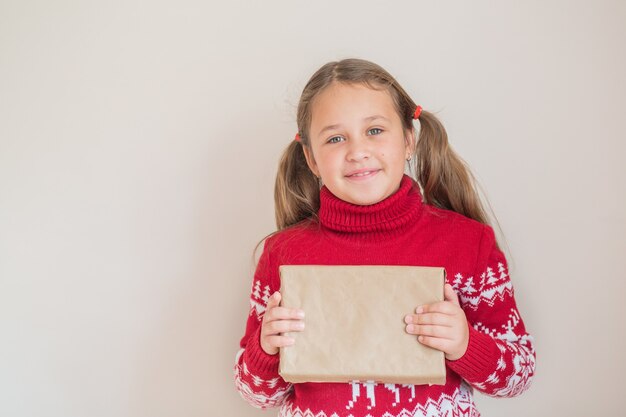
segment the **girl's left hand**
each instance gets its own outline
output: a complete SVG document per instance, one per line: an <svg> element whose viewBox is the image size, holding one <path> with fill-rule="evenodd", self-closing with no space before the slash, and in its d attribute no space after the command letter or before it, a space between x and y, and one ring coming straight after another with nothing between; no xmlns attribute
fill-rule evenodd
<svg viewBox="0 0 626 417"><path fill-rule="evenodd" d="M453 361L462 357L466 352L469 340L469 330L465 314L461 307L456 293L450 284L445 284L444 291L444 301L418 307L415 314L405 316L406 330L409 334L418 335L418 342L444 352L446 359Z"/></svg>

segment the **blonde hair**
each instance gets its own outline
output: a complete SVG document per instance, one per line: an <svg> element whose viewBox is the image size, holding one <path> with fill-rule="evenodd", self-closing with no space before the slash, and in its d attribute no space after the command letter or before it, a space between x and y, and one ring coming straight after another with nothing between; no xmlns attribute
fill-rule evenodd
<svg viewBox="0 0 626 417"><path fill-rule="evenodd" d="M377 64L361 59L345 59L325 64L314 73L304 88L298 105L297 114L298 133L301 138L300 142L292 141L283 153L280 161L275 184L275 218L278 231L294 226L304 221L316 221L319 207L319 193L320 187L318 179L308 167L302 147L310 147L309 134L311 119L311 104L315 97L332 83L364 84L373 89L385 89L390 93L395 107L405 130L413 128L413 115L416 108L416 104L394 78L385 70ZM414 155L415 165L414 170L411 174L421 186L425 204L454 211L484 224L490 224L475 186L476 182L468 166L454 151L449 144L446 130L436 116L423 109L419 117L420 129Z"/></svg>

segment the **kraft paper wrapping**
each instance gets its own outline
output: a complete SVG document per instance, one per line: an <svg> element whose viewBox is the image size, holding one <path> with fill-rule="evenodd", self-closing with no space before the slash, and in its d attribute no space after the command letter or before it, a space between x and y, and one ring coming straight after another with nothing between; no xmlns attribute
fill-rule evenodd
<svg viewBox="0 0 626 417"><path fill-rule="evenodd" d="M293 346L280 348L279 373L285 381L297 383L304 382L337 382L370 381L382 383L444 385L446 377L445 360L442 352L420 344L415 336L405 332L404 316L414 312L417 306L443 300L445 269L441 267L389 266L348 266L284 265L280 267L282 306L305 310L305 329L301 332L285 333L296 340Z"/></svg>

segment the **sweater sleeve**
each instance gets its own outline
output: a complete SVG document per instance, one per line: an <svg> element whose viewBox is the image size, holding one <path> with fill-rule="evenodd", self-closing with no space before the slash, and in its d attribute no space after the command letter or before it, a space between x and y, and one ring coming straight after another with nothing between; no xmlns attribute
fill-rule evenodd
<svg viewBox="0 0 626 417"><path fill-rule="evenodd" d="M262 409L279 406L284 403L292 393L292 384L283 380L278 373L279 355L268 355L262 348L260 344L260 333L262 320L269 296L279 289L279 278L271 276L276 268L271 268L270 254L268 243L271 238L267 238L266 242L255 272L250 297L250 310L247 320L245 333L240 342L240 348L236 356L234 370L235 385L239 393L247 402L256 407Z"/></svg>
<svg viewBox="0 0 626 417"><path fill-rule="evenodd" d="M534 374L536 357L533 344L533 339L526 329L515 302L513 286L509 276L507 262L502 251L497 248L493 230L489 225L484 225L476 267L472 276L466 278L457 273L453 285L458 294L469 324L469 344L464 356L454 361L447 361L448 366L474 387L485 394L496 397L514 397L525 391L530 385Z"/></svg>

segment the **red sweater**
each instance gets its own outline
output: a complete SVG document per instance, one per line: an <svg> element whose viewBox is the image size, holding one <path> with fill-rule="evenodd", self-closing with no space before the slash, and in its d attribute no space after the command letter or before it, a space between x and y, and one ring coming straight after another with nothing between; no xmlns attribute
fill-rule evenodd
<svg viewBox="0 0 626 417"><path fill-rule="evenodd" d="M280 407L280 416L351 417L434 416L479 416L472 399L473 387L490 396L511 397L520 394L529 386L534 373L535 357L532 338L527 332L517 308L504 254L495 245L493 228L453 212L424 204L417 183L405 175L398 191L383 201L369 206L354 205L338 199L324 186L320 192L319 221L305 221L292 228L280 232L267 239L254 276L250 298L251 307L234 370L236 387L245 400L259 408ZM268 297L280 288L278 266L287 264L348 265L389 265L444 266L447 272L447 279L457 292L469 323L469 345L464 356L455 361L446 361L447 373L446 384L442 386L359 383L286 383L278 373L279 355L267 355L260 346L260 328Z"/></svg>

